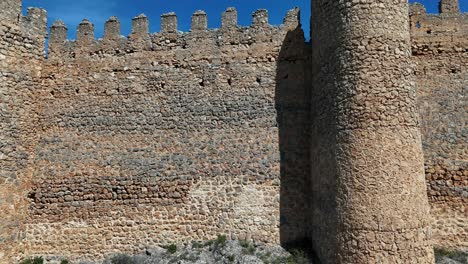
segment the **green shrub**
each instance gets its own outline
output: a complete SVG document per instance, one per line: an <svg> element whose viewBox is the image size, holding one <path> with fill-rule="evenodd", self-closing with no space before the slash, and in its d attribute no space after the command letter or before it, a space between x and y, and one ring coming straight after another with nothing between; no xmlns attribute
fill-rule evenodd
<svg viewBox="0 0 468 264"><path fill-rule="evenodd" d="M204 246L209 246L213 245L214 241L215 240L210 240L206 242L205 242Z"/></svg>
<svg viewBox="0 0 468 264"><path fill-rule="evenodd" d="M44 259L41 257L35 257L33 258L29 258L21 261L20 264L42 264L44 263Z"/></svg>
<svg viewBox="0 0 468 264"><path fill-rule="evenodd" d="M240 240L239 243L240 246L244 248L248 248L250 246L250 242L246 240Z"/></svg>
<svg viewBox="0 0 468 264"><path fill-rule="evenodd" d="M235 261L235 256L234 255L230 255L229 257L228 255L228 261L232 263L233 262Z"/></svg>
<svg viewBox="0 0 468 264"><path fill-rule="evenodd" d="M242 252L245 254L250 255L254 255L256 251L256 247L253 245L249 245L248 247L243 249Z"/></svg>
<svg viewBox="0 0 468 264"><path fill-rule="evenodd" d="M227 237L224 235L218 235L215 241L215 244L218 245L223 246L225 245L227 241Z"/></svg>
<svg viewBox="0 0 468 264"><path fill-rule="evenodd" d="M216 239L208 242L204 245L209 245L209 246L213 245L215 247L212 249L216 250L225 246L227 241L227 237L224 235L218 235Z"/></svg>
<svg viewBox="0 0 468 264"><path fill-rule="evenodd" d="M177 246L174 244L172 244L168 246L167 245L167 249L166 247L168 253L173 254L177 252Z"/></svg>
<svg viewBox="0 0 468 264"><path fill-rule="evenodd" d="M248 241L246 240L241 240L240 239L239 244L243 249L242 248L242 253L248 255L254 255L255 251L256 251L256 247Z"/></svg>
<svg viewBox="0 0 468 264"><path fill-rule="evenodd" d="M67 259L63 259L60 263L61 264L70 264L70 263Z"/></svg>
<svg viewBox="0 0 468 264"><path fill-rule="evenodd" d="M271 258L271 252L268 252L264 253L260 253L256 256L258 257L265 263L267 264L271 262L270 260Z"/></svg>

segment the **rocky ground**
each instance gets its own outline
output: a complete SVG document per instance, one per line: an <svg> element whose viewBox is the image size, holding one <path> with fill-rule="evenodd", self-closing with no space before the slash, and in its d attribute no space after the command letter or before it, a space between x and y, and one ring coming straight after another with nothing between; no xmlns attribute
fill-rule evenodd
<svg viewBox="0 0 468 264"><path fill-rule="evenodd" d="M158 248L147 250L145 254L135 256L119 255L108 258L103 264L199 264L210 264L214 263L239 264L261 264L265 263L274 264L307 264L312 262L308 260L306 254L299 250L292 251L292 254L279 246L275 246L271 247L255 245L246 241L237 241L227 240L223 235L214 240L202 243L194 242L187 246L179 246L173 245L163 248ZM84 264L92 264L90 263L81 263Z"/></svg>
<svg viewBox="0 0 468 264"><path fill-rule="evenodd" d="M188 245L169 245L163 248L158 248L148 249L142 254L133 256L125 255L116 255L108 257L104 262L81 262L77 264L219 264L313 264L309 257L302 250L292 250L289 252L279 246L270 246L258 245L245 241L239 241L227 240L225 236L219 236L217 239L205 242L193 242ZM468 252L456 252L440 249L436 249L436 264L468 264ZM46 260L42 262L21 262L21 264L41 264L45 263L56 264L71 264L75 262L59 259L53 260Z"/></svg>
<svg viewBox="0 0 468 264"><path fill-rule="evenodd" d="M207 242L203 244L199 243L193 243L189 246L178 248L174 245L166 248L159 248L147 251L145 255L135 256L118 255L108 259L102 264L209 264L213 263L234 264L314 264L302 250L293 250L291 254L279 246L273 247L259 246L243 241L232 241L226 240L221 237L216 240ZM454 252L438 249L436 252L436 264L468 264L468 252Z"/></svg>

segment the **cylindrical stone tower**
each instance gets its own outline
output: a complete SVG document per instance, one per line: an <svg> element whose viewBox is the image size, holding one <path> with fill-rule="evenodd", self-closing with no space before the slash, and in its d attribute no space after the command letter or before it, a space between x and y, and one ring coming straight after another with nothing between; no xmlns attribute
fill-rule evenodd
<svg viewBox="0 0 468 264"><path fill-rule="evenodd" d="M429 208L426 192L420 132L418 126L418 112L416 108L415 84L412 80L412 71L407 0L312 0L312 27L313 69L311 148L312 169L311 220L310 230L314 251L323 263L434 263L429 226Z"/></svg>

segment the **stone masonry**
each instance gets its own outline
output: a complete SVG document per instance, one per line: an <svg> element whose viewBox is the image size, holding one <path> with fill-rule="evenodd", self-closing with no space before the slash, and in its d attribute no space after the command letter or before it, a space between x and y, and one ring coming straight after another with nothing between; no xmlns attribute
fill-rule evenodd
<svg viewBox="0 0 468 264"><path fill-rule="evenodd" d="M311 124L311 195L310 235L314 250L323 263L434 263L433 249L430 237L429 205L426 193L418 112L416 106L416 88L413 80L408 17L408 5L406 0L384 0L339 1L317 0L312 2L312 33L313 51L312 114L315 122Z"/></svg>
<svg viewBox="0 0 468 264"><path fill-rule="evenodd" d="M419 4L415 4L410 7L410 24L412 36L412 47L413 61L416 65L415 75L417 80L418 96L418 103L421 119L421 128L425 158L426 179L428 184L428 196L432 207L433 223L433 236L437 245L443 245L444 247L468 249L468 189L467 104L466 96L468 91L468 13L459 13L458 1L441 1L440 14L427 14L424 7Z"/></svg>
<svg viewBox="0 0 468 264"><path fill-rule="evenodd" d="M154 246L210 239L222 233L231 237L287 246L310 241L312 250L322 263L433 263L433 246L468 250L468 179L466 143L466 92L468 88L468 15L460 13L457 0L441 0L439 14L427 14L421 4L408 5L406 0L312 1L312 44L305 43L298 9L288 11L281 26L270 26L266 9L253 13L252 26L237 26L237 11L230 7L221 15L221 29L207 29L208 17L202 10L194 13L190 32L179 32L175 13L161 15L161 32L150 34L148 17L140 14L133 19L131 35L121 36L119 19L113 16L106 22L104 37L95 39L93 22L84 19L76 30L76 40L67 40L69 30L63 22L55 21L49 32L48 57L45 56L46 12L32 7L26 16L21 16L21 0L1 0L0 12L0 263L12 264L27 256L67 257L71 260L98 260L112 253L138 253Z"/></svg>

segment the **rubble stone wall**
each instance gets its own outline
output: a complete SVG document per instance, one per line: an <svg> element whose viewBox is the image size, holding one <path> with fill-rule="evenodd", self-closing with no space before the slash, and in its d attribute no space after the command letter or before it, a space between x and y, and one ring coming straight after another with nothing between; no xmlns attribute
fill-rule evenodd
<svg viewBox="0 0 468 264"><path fill-rule="evenodd" d="M234 238L287 245L310 239L318 256L333 263L431 262L427 214L425 203L421 143L424 153L427 192L432 212L433 234L436 246L467 250L467 202L466 98L468 74L468 15L459 13L457 0L442 0L439 15L426 14L423 5L411 5L408 23L406 1L314 1L312 48L305 42L297 10L290 10L281 26L270 26L266 9L254 12L252 26L238 27L236 10L230 7L222 16L221 29L208 29L206 12L198 11L193 15L191 32L178 32L176 14L163 14L161 32L149 34L149 20L142 15L133 18L131 36L121 37L119 20L114 16L106 22L103 39L95 39L93 24L85 19L78 27L76 41L67 40L68 28L59 20L50 28L48 58L44 56L46 17L45 10L30 8L26 17L21 15L21 0L1 0L0 9L0 263L14 263L25 255L64 256L72 260L95 260L116 252L135 253L157 245L211 239L222 233Z"/></svg>
<svg viewBox="0 0 468 264"><path fill-rule="evenodd" d="M302 162L298 147L305 145L301 122L306 122L307 111L304 81L307 48L299 22L299 10L290 10L281 26L269 26L267 10L260 10L255 13L251 27L237 27L236 10L228 9L223 17L223 28L214 31L206 28L206 13L199 11L194 14L191 33L180 33L175 30L177 19L173 13L162 16L164 32L149 34L147 17L139 16L133 20L133 30L128 39L120 36L118 19L112 17L106 24L106 34L103 40L94 39L93 24L85 20L79 25L77 41L66 41L67 28L59 21L51 28L49 58L44 64L41 76L42 87L36 91L40 133L37 141L29 199L30 205L24 240L24 255L65 256L71 259L95 260L114 252L136 253L158 245L211 239L222 233L237 239L250 239L271 244L280 243L280 211L282 229L281 240L286 243L303 237L305 203L302 198L307 163ZM284 138L295 137L280 144L280 134ZM283 119L277 117L277 112L283 113ZM285 38L291 47L286 49ZM293 117L291 111L300 115Z"/></svg>
<svg viewBox="0 0 468 264"><path fill-rule="evenodd" d="M13 1L5 0L0 3L0 263L11 263L8 259L18 253L18 243L21 243L24 233L24 220L27 216L28 204L25 194L29 191L32 172L32 162L34 154L34 148L37 114L34 110L34 91L40 85L37 81L36 77L40 76L41 66L44 56L44 44L46 28L46 16L45 11L38 9L29 9L26 17L20 16L20 1ZM34 30L29 31L32 26Z"/></svg>
<svg viewBox="0 0 468 264"><path fill-rule="evenodd" d="M423 144L428 195L432 207L433 223L433 234L436 246L448 248L468 249L468 176L467 123L468 117L466 97L468 90L468 13L459 13L458 1L442 1L440 14L427 14L423 5L417 4L411 6L410 15L413 60L416 65L416 71L418 98L418 103L421 119L421 129L423 136Z"/></svg>

